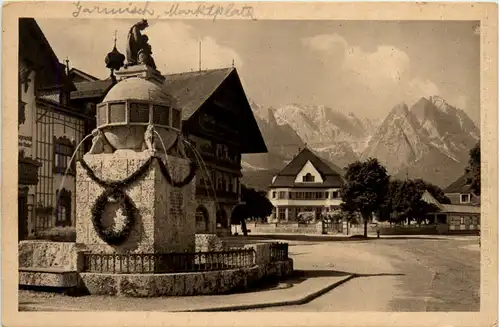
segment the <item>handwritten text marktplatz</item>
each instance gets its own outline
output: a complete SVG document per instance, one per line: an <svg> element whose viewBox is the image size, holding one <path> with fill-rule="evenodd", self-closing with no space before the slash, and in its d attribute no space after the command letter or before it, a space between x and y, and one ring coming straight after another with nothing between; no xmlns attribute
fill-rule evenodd
<svg viewBox="0 0 500 327"><path fill-rule="evenodd" d="M110 15L122 15L144 17L154 17L158 18L167 17L183 17L187 18L194 17L209 17L215 20L220 17L227 18L248 18L256 21L253 7L249 6L231 3L223 5L198 4L194 5L186 4L172 4L170 8L162 12L156 11L150 7L150 2L145 2L139 5L132 3L125 4L117 6L112 6L96 5L88 6L84 3L78 1L73 3L74 9L72 16L76 18L85 15L99 14Z"/></svg>

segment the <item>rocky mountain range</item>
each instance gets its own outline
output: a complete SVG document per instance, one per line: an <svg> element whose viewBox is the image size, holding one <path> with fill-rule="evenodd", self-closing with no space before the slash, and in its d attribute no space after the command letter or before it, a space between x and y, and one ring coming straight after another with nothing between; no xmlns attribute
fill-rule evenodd
<svg viewBox="0 0 500 327"><path fill-rule="evenodd" d="M276 108L265 108L251 101L251 105L269 151L267 154L244 155L242 159L243 173L243 182L257 188L265 188L270 182L273 176L280 170L306 145L325 159L343 168L353 161L366 159L370 157L378 158L392 176L399 178L422 178L445 188L463 173L468 161L468 152L478 140L480 135L478 128L465 112L452 106L440 97L434 96L427 98L422 98L410 107L403 103L396 105L382 122L358 117L352 113L345 114L328 107L292 104Z"/></svg>

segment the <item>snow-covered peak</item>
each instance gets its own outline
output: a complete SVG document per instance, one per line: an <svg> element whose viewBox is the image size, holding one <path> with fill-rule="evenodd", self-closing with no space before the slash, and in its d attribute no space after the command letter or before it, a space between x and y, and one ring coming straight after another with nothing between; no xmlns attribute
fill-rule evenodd
<svg viewBox="0 0 500 327"><path fill-rule="evenodd" d="M452 106L445 100L441 97L436 95L430 97L429 100L436 108L443 112L448 113L451 111L456 110L456 108Z"/></svg>

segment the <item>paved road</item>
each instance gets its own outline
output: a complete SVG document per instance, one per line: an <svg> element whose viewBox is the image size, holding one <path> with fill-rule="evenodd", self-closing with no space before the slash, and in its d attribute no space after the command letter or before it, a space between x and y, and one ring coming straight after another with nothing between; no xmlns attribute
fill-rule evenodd
<svg viewBox="0 0 500 327"><path fill-rule="evenodd" d="M480 253L476 237L430 238L391 238L366 241L305 243L296 242L289 248L297 269L316 270L318 274L326 274L330 271L345 271L360 275L326 294L304 305L263 309L254 311L431 311L479 311L480 263Z"/></svg>
<svg viewBox="0 0 500 327"><path fill-rule="evenodd" d="M386 238L366 240L338 239L325 237L279 236L290 244L290 253L294 260L295 270L301 270L305 273L290 281L294 286L291 290L298 291L304 287L296 287L306 279L317 282L320 277L345 275L346 273L359 275L307 304L298 306L276 307L252 311L418 311L479 311L480 255L477 237L405 238ZM223 304L237 304L240 294L226 296L170 298L122 298L93 296L85 297L70 297L48 293L35 293L27 291L20 291L20 308L28 306L42 306L30 310L58 311L74 308L87 308L91 310L125 310L132 305L135 310L170 310L174 307L189 307L194 302L204 306L203 301L219 301ZM270 241L273 237L262 237L234 238L232 242L255 242ZM273 302L281 300L280 290L270 290L265 296L270 297L276 296Z"/></svg>

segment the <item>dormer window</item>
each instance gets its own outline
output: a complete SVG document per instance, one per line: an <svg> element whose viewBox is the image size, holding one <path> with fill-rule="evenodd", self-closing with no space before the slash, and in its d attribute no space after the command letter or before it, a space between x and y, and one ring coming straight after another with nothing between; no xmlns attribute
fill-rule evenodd
<svg viewBox="0 0 500 327"><path fill-rule="evenodd" d="M470 194L461 194L461 199L460 197L461 203L470 203Z"/></svg>
<svg viewBox="0 0 500 327"><path fill-rule="evenodd" d="M315 181L315 177L310 173L307 173L307 174L303 176L303 182L313 182Z"/></svg>

